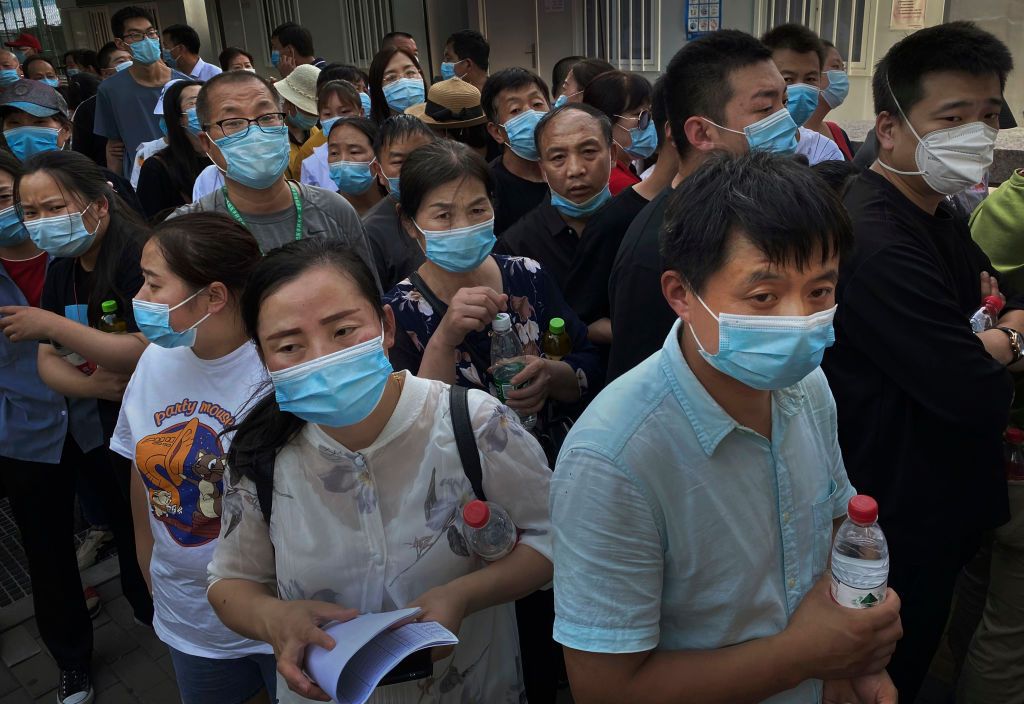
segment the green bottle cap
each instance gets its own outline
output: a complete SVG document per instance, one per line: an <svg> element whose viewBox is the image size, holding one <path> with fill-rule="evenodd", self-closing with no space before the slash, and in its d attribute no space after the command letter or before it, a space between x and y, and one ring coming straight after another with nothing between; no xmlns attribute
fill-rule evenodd
<svg viewBox="0 0 1024 704"><path fill-rule="evenodd" d="M551 319L549 323L549 331L553 334L557 335L561 334L565 332L565 321L561 318L556 317Z"/></svg>
<svg viewBox="0 0 1024 704"><path fill-rule="evenodd" d="M103 313L109 314L117 311L118 305L115 300L108 300L103 302L101 306Z"/></svg>

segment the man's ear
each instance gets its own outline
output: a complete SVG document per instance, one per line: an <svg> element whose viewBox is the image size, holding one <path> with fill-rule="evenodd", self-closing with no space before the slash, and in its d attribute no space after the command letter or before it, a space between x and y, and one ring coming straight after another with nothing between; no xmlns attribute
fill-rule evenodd
<svg viewBox="0 0 1024 704"><path fill-rule="evenodd" d="M680 274L673 270L664 271L661 277L661 285L663 296L676 315L688 324L691 316L694 296L688 284Z"/></svg>
<svg viewBox="0 0 1024 704"><path fill-rule="evenodd" d="M879 150L891 151L895 146L895 132L900 128L900 118L892 113L882 111L876 118L875 132L878 143Z"/></svg>

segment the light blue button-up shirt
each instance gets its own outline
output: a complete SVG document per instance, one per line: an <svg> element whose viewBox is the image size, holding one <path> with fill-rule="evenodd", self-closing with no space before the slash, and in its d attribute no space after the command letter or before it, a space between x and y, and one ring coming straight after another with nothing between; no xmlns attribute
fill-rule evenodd
<svg viewBox="0 0 1024 704"><path fill-rule="evenodd" d="M555 639L566 646L589 652L630 653L653 650L716 649L781 633L802 599L825 570L829 558L833 519L845 515L848 500L855 494L847 478L838 443L835 403L820 368L792 387L772 393L772 440L738 424L713 400L681 356L678 320L662 350L603 390L578 421L563 446L551 485L551 513L554 532ZM769 700L774 703L818 702L821 696L820 681L808 681Z"/></svg>

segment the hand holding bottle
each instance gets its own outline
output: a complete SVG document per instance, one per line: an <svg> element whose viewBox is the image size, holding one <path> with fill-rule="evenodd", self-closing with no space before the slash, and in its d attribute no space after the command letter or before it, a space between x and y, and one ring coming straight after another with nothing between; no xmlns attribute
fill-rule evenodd
<svg viewBox="0 0 1024 704"><path fill-rule="evenodd" d="M452 298L447 311L435 333L443 343L453 348L460 345L471 331L483 331L489 326L499 312L504 311L507 307L508 295L498 293L488 286L461 288Z"/></svg>

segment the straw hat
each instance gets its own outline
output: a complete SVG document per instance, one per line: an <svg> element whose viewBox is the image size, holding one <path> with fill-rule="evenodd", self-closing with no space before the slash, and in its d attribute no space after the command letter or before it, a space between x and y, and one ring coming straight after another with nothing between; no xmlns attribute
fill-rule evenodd
<svg viewBox="0 0 1024 704"><path fill-rule="evenodd" d="M285 78L273 84L282 97L294 105L303 112L314 115L318 115L316 85L320 69L310 64L303 64L294 68L292 72Z"/></svg>
<svg viewBox="0 0 1024 704"><path fill-rule="evenodd" d="M487 122L487 118L482 109L480 91L469 83L459 78L454 78L434 83L429 89L426 102L409 107L404 113L416 117L428 125L443 129L455 129L480 125Z"/></svg>

